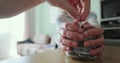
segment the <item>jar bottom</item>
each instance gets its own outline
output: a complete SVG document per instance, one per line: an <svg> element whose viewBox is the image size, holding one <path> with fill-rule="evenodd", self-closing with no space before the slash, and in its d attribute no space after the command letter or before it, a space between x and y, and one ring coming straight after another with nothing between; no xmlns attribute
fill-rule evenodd
<svg viewBox="0 0 120 63"><path fill-rule="evenodd" d="M69 53L67 50L66 54L67 56L72 58L84 60L93 60L97 58L94 56L89 55L85 54L77 54L73 51L69 51Z"/></svg>

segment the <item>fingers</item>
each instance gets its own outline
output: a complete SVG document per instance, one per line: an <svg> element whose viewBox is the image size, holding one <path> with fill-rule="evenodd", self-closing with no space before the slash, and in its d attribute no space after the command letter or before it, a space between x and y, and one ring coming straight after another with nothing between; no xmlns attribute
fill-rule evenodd
<svg viewBox="0 0 120 63"><path fill-rule="evenodd" d="M70 51L70 47L64 46L63 45L63 49L66 51Z"/></svg>
<svg viewBox="0 0 120 63"><path fill-rule="evenodd" d="M102 45L104 44L104 36L102 35L96 39L90 40L85 41L84 44L85 47L92 47Z"/></svg>
<svg viewBox="0 0 120 63"><path fill-rule="evenodd" d="M98 35L103 35L104 31L103 28L90 25L89 23L85 23L83 26L84 30L85 29L84 35L85 37L94 36L98 36L96 35L100 36Z"/></svg>
<svg viewBox="0 0 120 63"><path fill-rule="evenodd" d="M83 40L84 39L83 34L83 29L73 23L64 23L60 25L61 27L60 31L59 32L59 33L62 37L76 41Z"/></svg>
<svg viewBox="0 0 120 63"><path fill-rule="evenodd" d="M85 31L84 34L85 37L94 36L98 36L103 34L104 32L104 30L100 27L94 27L90 26L91 29L92 27L92 29Z"/></svg>
<svg viewBox="0 0 120 63"><path fill-rule="evenodd" d="M90 11L90 0L83 0L85 5L84 6L84 11L81 15L81 20L84 21L85 21Z"/></svg>
<svg viewBox="0 0 120 63"><path fill-rule="evenodd" d="M81 17L81 20L84 21L85 21L85 20L87 17L89 13L90 9L90 0L67 0L77 11Z"/></svg>
<svg viewBox="0 0 120 63"><path fill-rule="evenodd" d="M80 10L77 8L82 8L81 1L79 0L67 0L75 9Z"/></svg>
<svg viewBox="0 0 120 63"><path fill-rule="evenodd" d="M84 38L82 34L83 34L83 29L79 27L79 25L75 23L64 23L60 25L61 29L60 27L59 33L61 37L61 43L64 47L65 50L68 51L72 48L70 47L77 47L78 45L77 41L83 40Z"/></svg>
<svg viewBox="0 0 120 63"><path fill-rule="evenodd" d="M63 33L60 33L61 36L66 38L69 39L76 41L79 41L84 39L83 34L82 36L82 32L81 34L76 32L69 31L63 30Z"/></svg>
<svg viewBox="0 0 120 63"><path fill-rule="evenodd" d="M84 29L91 29L95 27L91 25L90 25L87 21L83 26Z"/></svg>
<svg viewBox="0 0 120 63"><path fill-rule="evenodd" d="M99 59L101 59L103 57L102 52L100 53L95 56Z"/></svg>
<svg viewBox="0 0 120 63"><path fill-rule="evenodd" d="M101 58L102 56L102 51L104 47L103 48L104 43L104 39L103 32L104 32L102 28L98 27L91 26L91 25L87 23L88 24L86 24L82 27L87 30L85 31L84 36L85 37L87 37L85 38L92 36L100 36L95 39L91 40L89 40L85 41L84 44L85 47L91 47L100 46L93 49L90 51L90 55L96 56L97 58Z"/></svg>
<svg viewBox="0 0 120 63"><path fill-rule="evenodd" d="M77 42L75 41L64 38L63 37L61 41L62 45L69 47L77 47Z"/></svg>
<svg viewBox="0 0 120 63"><path fill-rule="evenodd" d="M81 0L78 0L76 3L76 8L77 8L79 13L81 13L81 11L83 7L81 3L83 3L79 1Z"/></svg>
<svg viewBox="0 0 120 63"><path fill-rule="evenodd" d="M80 28L78 24L72 23L63 23L59 25L61 26L60 27L64 30L76 32L83 32L83 29L81 27Z"/></svg>
<svg viewBox="0 0 120 63"><path fill-rule="evenodd" d="M92 56L97 55L99 58L104 48L103 44L102 46L99 47L91 50L90 53L90 55L94 55ZM99 54L100 54L100 55L99 56Z"/></svg>
<svg viewBox="0 0 120 63"><path fill-rule="evenodd" d="M66 0L76 9L77 9L76 6L75 1L73 0Z"/></svg>

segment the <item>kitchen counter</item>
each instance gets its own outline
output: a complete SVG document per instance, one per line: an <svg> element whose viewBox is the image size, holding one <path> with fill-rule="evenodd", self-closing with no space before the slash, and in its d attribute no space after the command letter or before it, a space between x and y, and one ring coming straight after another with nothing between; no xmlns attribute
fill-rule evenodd
<svg viewBox="0 0 120 63"><path fill-rule="evenodd" d="M105 39L104 44L107 45L111 45L120 46L120 39Z"/></svg>
<svg viewBox="0 0 120 63"><path fill-rule="evenodd" d="M93 61L87 60L81 60L75 59L68 57L65 55L65 51L61 49L52 50L37 54L29 56L24 56L20 58L7 60L3 61L0 62L1 63L120 63L120 46L105 46L105 48L103 52L103 58L102 59L92 60Z"/></svg>

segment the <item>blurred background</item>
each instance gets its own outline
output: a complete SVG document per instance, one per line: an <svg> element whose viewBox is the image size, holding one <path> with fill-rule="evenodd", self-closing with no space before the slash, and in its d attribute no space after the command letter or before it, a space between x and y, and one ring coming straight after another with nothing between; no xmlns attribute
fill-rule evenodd
<svg viewBox="0 0 120 63"><path fill-rule="evenodd" d="M55 49L54 46L55 46L53 37L55 37L57 27L56 20L58 16L59 15L61 14L61 10L58 8L50 6L47 2L45 2L29 10L11 18L0 19L0 58L1 60L4 59L18 57L29 55L33 54L38 53L49 50L50 49ZM105 13L103 13L104 10L103 5L108 5L104 3L106 3L111 1L113 0L91 0L91 11L95 13L96 13L99 24L101 24L101 25L105 24L105 25L107 24L103 23L107 21L109 23L107 20L108 20L108 18L104 18L101 16ZM107 36L109 35L108 33ZM110 17L109 19L111 19ZM102 24L100 23L102 22ZM119 27L118 29L120 29ZM107 29L108 31L108 28Z"/></svg>

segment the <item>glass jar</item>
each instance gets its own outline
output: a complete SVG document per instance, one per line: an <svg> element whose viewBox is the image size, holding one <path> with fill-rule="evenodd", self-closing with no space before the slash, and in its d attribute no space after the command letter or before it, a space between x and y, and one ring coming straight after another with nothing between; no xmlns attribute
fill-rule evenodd
<svg viewBox="0 0 120 63"><path fill-rule="evenodd" d="M66 55L73 58L82 59L92 60L96 58L95 56L91 56L89 53L91 49L94 49L92 48L88 48L84 47L84 41L79 41L78 44L79 46L71 49L70 51L66 51ZM89 40L97 38L95 37L89 37L84 40ZM94 46L94 48L95 48L95 47Z"/></svg>
<svg viewBox="0 0 120 63"><path fill-rule="evenodd" d="M94 59L97 58L95 56L91 56L89 53L91 49L95 49L97 47L89 48L84 47L84 41L88 40L92 40L97 38L97 36L91 36L86 38L82 41L79 41L78 44L79 46L71 49L71 51L67 51L66 54L66 55L74 58L83 59L89 59L87 60L91 59L89 60ZM88 17L87 16L87 21L86 22L93 26L99 27L100 26L97 20L97 17L95 13L91 12L90 13ZM80 25L81 27L84 23L81 24L80 22ZM86 29L83 30L86 31ZM89 30L88 28L87 30Z"/></svg>

